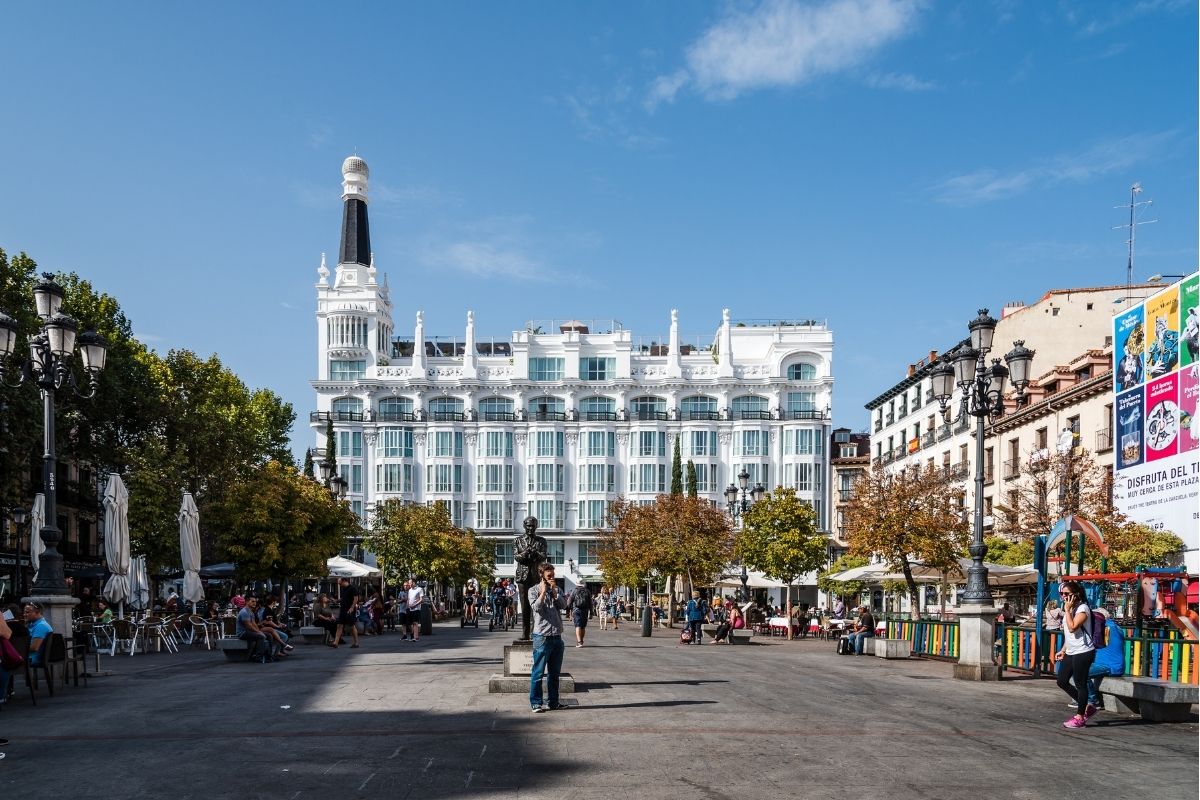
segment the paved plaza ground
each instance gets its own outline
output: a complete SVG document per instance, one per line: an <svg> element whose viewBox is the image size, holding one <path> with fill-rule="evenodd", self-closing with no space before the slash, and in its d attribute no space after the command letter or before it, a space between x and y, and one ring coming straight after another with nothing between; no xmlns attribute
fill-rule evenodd
<svg viewBox="0 0 1200 800"><path fill-rule="evenodd" d="M393 635L364 639L361 650L303 646L280 664L229 663L217 651L107 658L90 688L68 688L32 707L24 687L0 714L0 735L12 740L0 765L0 799L81 796L183 800L217 798L575 798L579 800L760 798L1196 798L1198 724L1157 725L1104 713L1084 731L1064 731L1065 696L1045 679L973 684L952 680L948 663L837 656L829 642L773 640L752 646L681 646L668 630L644 640L633 625L616 632L590 629L587 648L567 648L566 666L580 684L568 710L532 716L525 696L488 694L487 678L501 668L502 646L513 634L460 628L454 623L413 645Z"/></svg>

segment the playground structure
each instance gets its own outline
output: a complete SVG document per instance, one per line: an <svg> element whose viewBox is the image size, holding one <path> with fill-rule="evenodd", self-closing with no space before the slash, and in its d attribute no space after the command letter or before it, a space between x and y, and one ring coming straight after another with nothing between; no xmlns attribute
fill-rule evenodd
<svg viewBox="0 0 1200 800"><path fill-rule="evenodd" d="M1062 644L1062 631L1044 629L1046 602L1059 599L1059 581L1067 579L1081 583L1091 608L1122 606L1124 619L1126 675L1189 683L1200 683L1200 665L1197 658L1197 612L1188 606L1189 576L1184 568L1140 568L1132 573L1108 573L1107 568L1108 547L1098 527L1082 517L1069 516L1057 521L1049 533L1036 538L1034 566L1038 572L1036 623L1033 629L1012 627L1000 631L1004 666L1041 675L1055 673L1052 655ZM1099 570L1087 570L1088 557L1099 557ZM1063 556L1059 558L1050 555L1062 544ZM1057 575L1050 575L1051 564L1061 565ZM1121 603L1108 601L1120 595Z"/></svg>

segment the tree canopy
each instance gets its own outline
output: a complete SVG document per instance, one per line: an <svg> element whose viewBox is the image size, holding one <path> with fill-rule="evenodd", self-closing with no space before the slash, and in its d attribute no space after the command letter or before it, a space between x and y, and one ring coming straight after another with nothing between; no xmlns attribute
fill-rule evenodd
<svg viewBox="0 0 1200 800"><path fill-rule="evenodd" d="M857 567L864 566L870 562L867 557L847 553L839 558L826 570L818 573L817 584L818 588L824 593L836 596L858 598L867 587L865 581L832 581L829 576Z"/></svg>
<svg viewBox="0 0 1200 800"><path fill-rule="evenodd" d="M495 565L494 541L476 538L475 531L454 526L445 503L406 504L397 499L389 499L377 507L368 537L369 545L387 574L394 578L423 577L430 580L462 583L473 577L482 582L490 581Z"/></svg>

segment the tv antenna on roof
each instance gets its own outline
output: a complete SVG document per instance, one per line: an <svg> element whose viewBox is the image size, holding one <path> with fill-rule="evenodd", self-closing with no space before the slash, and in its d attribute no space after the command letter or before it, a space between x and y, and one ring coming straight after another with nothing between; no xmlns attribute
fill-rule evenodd
<svg viewBox="0 0 1200 800"><path fill-rule="evenodd" d="M1137 201L1135 197L1143 191L1140 182L1135 182L1130 188L1130 204L1113 207L1117 209L1129 208L1129 223L1112 227L1113 230L1122 229L1128 229L1129 237L1127 241L1128 248L1126 300L1130 298L1132 284L1136 233L1136 226L1155 223L1158 219L1150 220L1137 220L1138 208L1152 205L1153 200Z"/></svg>

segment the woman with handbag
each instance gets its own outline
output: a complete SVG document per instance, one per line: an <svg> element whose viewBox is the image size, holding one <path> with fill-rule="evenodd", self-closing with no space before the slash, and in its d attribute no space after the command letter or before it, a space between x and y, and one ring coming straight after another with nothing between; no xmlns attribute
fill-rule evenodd
<svg viewBox="0 0 1200 800"><path fill-rule="evenodd" d="M16 650L10 641L13 633L4 616L0 613L0 704L6 702L10 693L9 689L11 677L11 672L21 665L24 659ZM0 747L8 745L10 740L0 737Z"/></svg>

